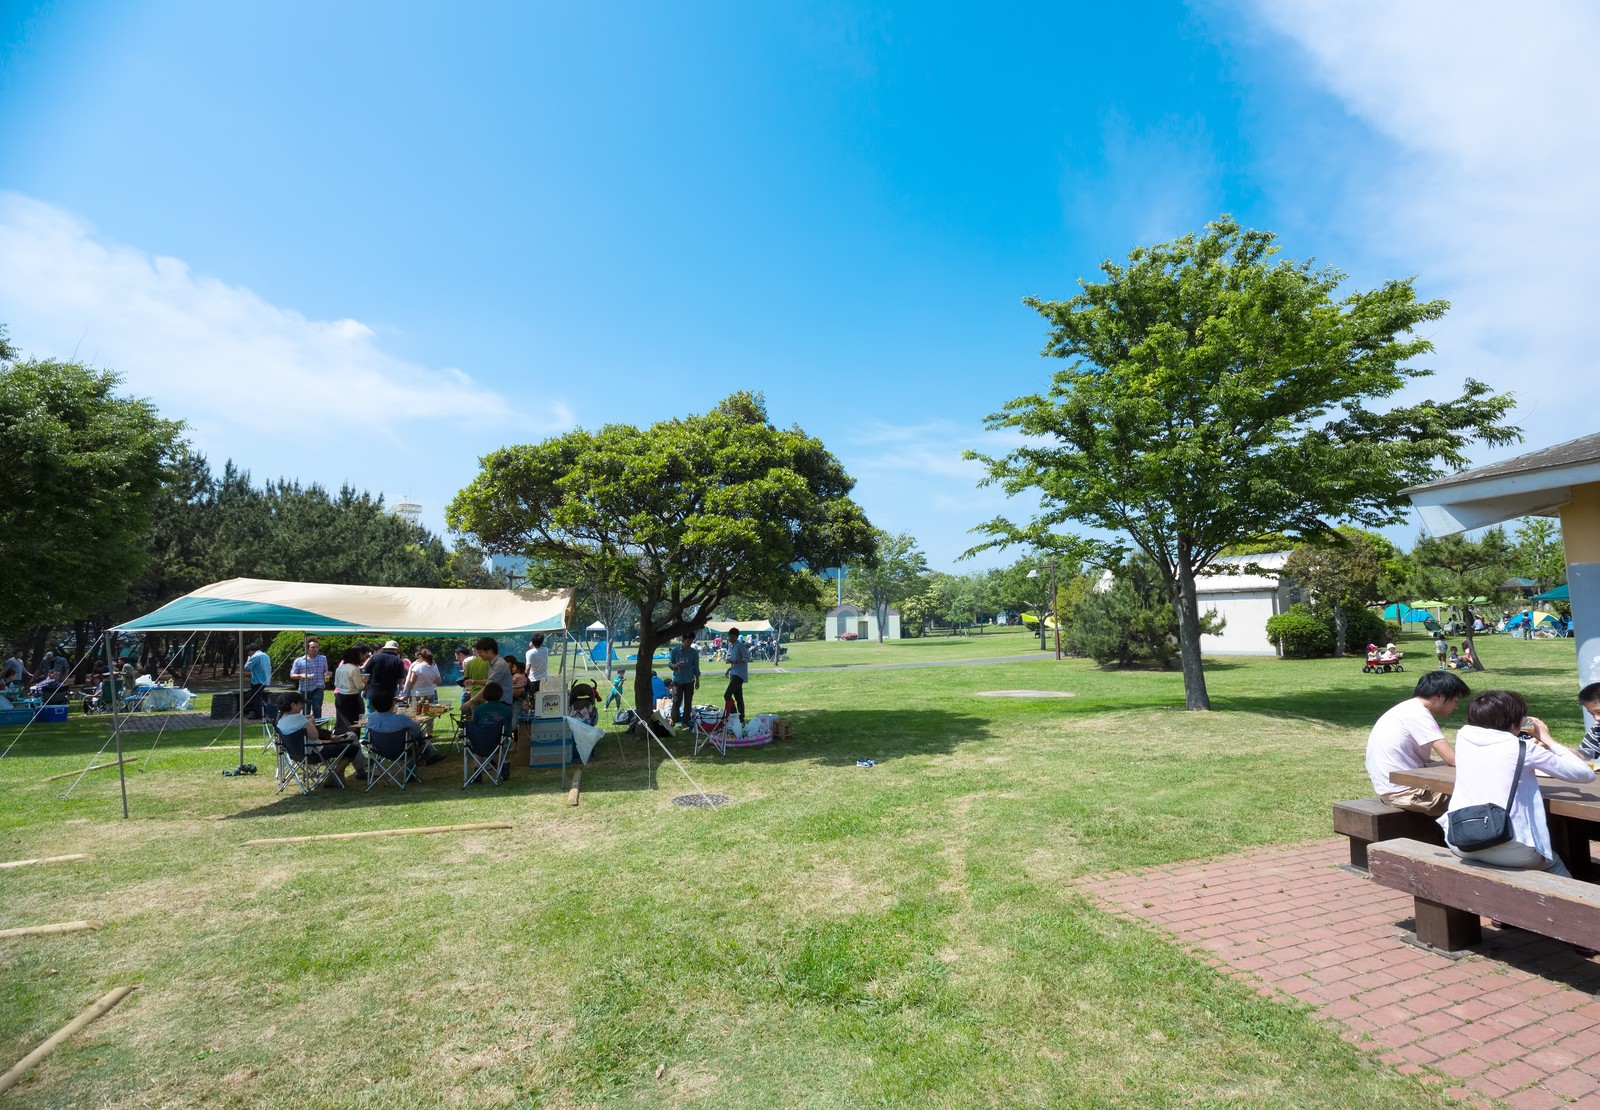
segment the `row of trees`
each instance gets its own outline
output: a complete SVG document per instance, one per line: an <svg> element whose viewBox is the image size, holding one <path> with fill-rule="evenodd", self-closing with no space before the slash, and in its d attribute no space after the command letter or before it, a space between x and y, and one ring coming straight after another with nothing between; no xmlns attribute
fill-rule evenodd
<svg viewBox="0 0 1600 1110"><path fill-rule="evenodd" d="M483 585L488 578L474 552L450 553L438 537L390 512L381 498L346 486L332 493L318 485L276 479L259 484L228 461L218 475L182 436L182 423L162 418L150 402L120 395L117 374L58 359L23 359L0 331L0 436L11 475L0 516L0 633L35 657L64 631L82 647L103 629L208 583L235 576L403 586ZM233 645L218 645L216 658L231 669Z"/></svg>

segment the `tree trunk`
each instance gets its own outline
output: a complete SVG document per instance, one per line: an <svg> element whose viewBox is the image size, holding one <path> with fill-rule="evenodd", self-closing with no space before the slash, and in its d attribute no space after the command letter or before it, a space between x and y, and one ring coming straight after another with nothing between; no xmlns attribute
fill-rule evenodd
<svg viewBox="0 0 1600 1110"><path fill-rule="evenodd" d="M635 676L635 713L656 735L665 735L665 730L656 719L652 677L654 673L653 664L654 651L659 641L652 621L646 616L641 616Z"/></svg>
<svg viewBox="0 0 1600 1110"><path fill-rule="evenodd" d="M1464 647L1469 648L1471 653L1472 663L1471 669L1475 672L1482 672L1486 670L1482 662L1474 642L1469 621L1467 629L1464 633L1463 643Z"/></svg>
<svg viewBox="0 0 1600 1110"><path fill-rule="evenodd" d="M1347 615L1342 604L1335 604L1334 611L1335 643L1332 657L1341 658L1345 655L1347 636Z"/></svg>
<svg viewBox="0 0 1600 1110"><path fill-rule="evenodd" d="M1178 578L1178 593L1174 603L1179 627L1179 641L1180 659L1184 682L1186 710L1207 710L1211 709L1201 662L1200 641L1200 622L1193 570L1184 545L1180 544L1177 572Z"/></svg>
<svg viewBox="0 0 1600 1110"><path fill-rule="evenodd" d="M887 604L874 604L874 611L876 619L877 633L877 641L881 646L884 641L885 627L887 615Z"/></svg>

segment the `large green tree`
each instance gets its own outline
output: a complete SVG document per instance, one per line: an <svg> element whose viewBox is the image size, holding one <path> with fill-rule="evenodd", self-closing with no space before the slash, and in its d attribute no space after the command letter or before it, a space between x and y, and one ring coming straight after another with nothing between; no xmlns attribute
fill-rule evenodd
<svg viewBox="0 0 1600 1110"><path fill-rule="evenodd" d="M1522 520L1516 534L1516 542L1513 551L1513 565L1516 574L1533 580L1537 585L1537 592L1542 592L1566 581L1566 562L1560 526L1556 520L1548 517L1529 517Z"/></svg>
<svg viewBox="0 0 1600 1110"><path fill-rule="evenodd" d="M1472 622L1468 615L1475 608L1474 599L1481 597L1493 602L1503 595L1502 584L1510 574L1514 553L1501 527L1488 528L1476 541L1460 534L1438 537L1420 536L1409 555L1411 574L1409 584L1414 592L1453 603L1465 624L1464 643L1472 647L1473 669L1480 672L1486 669L1473 639Z"/></svg>
<svg viewBox="0 0 1600 1110"><path fill-rule="evenodd" d="M1013 493L1037 491L1042 511L1024 526L999 518L982 527L992 545L1036 541L1069 520L1089 524L1120 537L1092 544L1092 561L1108 563L1132 544L1153 559L1175 611L1187 707L1210 708L1201 661L1197 576L1227 548L1275 532L1299 540L1323 536L1340 519L1375 527L1403 520L1401 491L1466 463L1465 446L1476 440L1497 444L1520 437L1502 418L1513 402L1470 378L1453 401L1424 400L1378 412L1368 407L1431 372L1406 364L1432 347L1412 330L1444 315L1444 301L1418 301L1410 279L1337 296L1345 278L1339 271L1280 259L1272 234L1245 229L1225 216L1199 234L1131 252L1126 265L1105 262L1102 282L1081 281L1079 294L1065 301L1026 300L1051 324L1045 355L1066 360L1046 392L1019 397L988 418L988 427L1024 436L1023 446L1000 458L986 457L987 479Z"/></svg>
<svg viewBox="0 0 1600 1110"><path fill-rule="evenodd" d="M1335 631L1333 655L1341 658L1346 650L1348 609L1369 606L1381 600L1384 581L1384 562L1398 554L1394 545L1381 535L1349 527L1340 527L1312 542L1297 547L1290 555L1283 568L1284 576L1303 587L1309 595L1312 607L1331 616Z"/></svg>
<svg viewBox="0 0 1600 1110"><path fill-rule="evenodd" d="M634 688L637 711L650 719L650 665L656 646L702 627L719 605L737 593L759 596L774 604L815 605L819 602L816 570L849 562L853 569L870 561L873 535L868 520L849 495L854 482L824 445L798 428L780 429L770 423L761 396L737 392L708 413L640 428L621 424L571 432L541 443L503 448L483 458L480 475L456 497L446 512L449 525L488 549L581 568L630 600L642 617Z"/></svg>
<svg viewBox="0 0 1600 1110"><path fill-rule="evenodd" d="M878 528L873 534L875 556L871 564L852 568L847 580L847 588L875 612L878 642L883 643L890 609L919 593L923 587L923 577L927 572L926 559L913 537L906 533L891 534Z"/></svg>
<svg viewBox="0 0 1600 1110"><path fill-rule="evenodd" d="M7 493L0 501L0 615L6 633L35 638L40 630L65 625L88 614L102 612L119 604L148 559L145 540L181 425L161 418L149 401L118 395L119 375L71 362L9 359L0 365L0 456L6 460Z"/></svg>

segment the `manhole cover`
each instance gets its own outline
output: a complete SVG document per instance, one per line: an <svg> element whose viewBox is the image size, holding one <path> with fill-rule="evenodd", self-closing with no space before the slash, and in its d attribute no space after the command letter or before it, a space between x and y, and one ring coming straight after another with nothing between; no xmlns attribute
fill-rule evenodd
<svg viewBox="0 0 1600 1110"><path fill-rule="evenodd" d="M1028 698L1066 698L1075 697L1074 693L1069 692L1034 690L1001 690L979 692L978 696L993 697Z"/></svg>
<svg viewBox="0 0 1600 1110"><path fill-rule="evenodd" d="M732 801L729 796L720 794L705 794L695 793L677 796L673 800L674 806L687 807L696 807L719 806L727 804Z"/></svg>

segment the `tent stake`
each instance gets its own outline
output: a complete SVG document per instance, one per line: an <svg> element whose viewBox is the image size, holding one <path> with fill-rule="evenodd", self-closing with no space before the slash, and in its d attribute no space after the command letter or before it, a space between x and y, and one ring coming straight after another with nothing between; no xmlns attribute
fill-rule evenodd
<svg viewBox="0 0 1600 1110"><path fill-rule="evenodd" d="M255 839L243 842L240 846L254 846L383 837L434 834L447 832L514 828L513 824L502 822L488 822L441 826L394 829L275 838Z"/></svg>
<svg viewBox="0 0 1600 1110"><path fill-rule="evenodd" d="M30 1070L81 1029L116 1006L134 990L135 986L123 986L109 992L45 1041L0 1077L0 1095L10 1089Z"/></svg>

